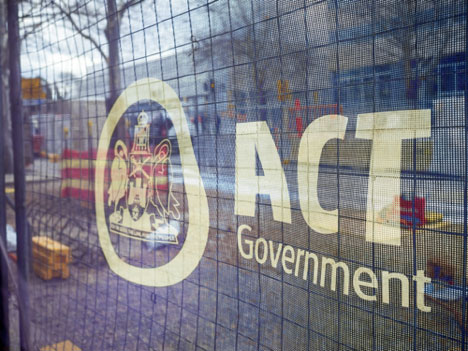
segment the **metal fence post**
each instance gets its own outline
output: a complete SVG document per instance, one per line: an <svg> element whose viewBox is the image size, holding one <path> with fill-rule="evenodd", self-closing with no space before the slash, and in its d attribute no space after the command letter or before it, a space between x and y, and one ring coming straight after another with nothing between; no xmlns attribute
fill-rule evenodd
<svg viewBox="0 0 468 351"><path fill-rule="evenodd" d="M30 333L29 302L28 284L29 278L29 254L30 239L26 224L25 195L26 191L23 134L24 134L23 123L21 88L20 47L19 27L18 18L18 4L17 0L10 0L8 3L8 36L9 57L10 75L9 79L13 145L14 159L16 229L17 233L18 280L19 304L20 350L31 350Z"/></svg>
<svg viewBox="0 0 468 351"><path fill-rule="evenodd" d="M9 326L9 310L8 273L8 261L6 246L6 205L5 182L5 164L3 158L0 161L0 238L1 242L0 244L4 249L1 250L0 257L0 351L8 350L10 349ZM0 83L0 120L3 120L3 84ZM4 130L0 130L0 152L1 158L5 154L4 145ZM3 71L0 61L0 77L2 77Z"/></svg>

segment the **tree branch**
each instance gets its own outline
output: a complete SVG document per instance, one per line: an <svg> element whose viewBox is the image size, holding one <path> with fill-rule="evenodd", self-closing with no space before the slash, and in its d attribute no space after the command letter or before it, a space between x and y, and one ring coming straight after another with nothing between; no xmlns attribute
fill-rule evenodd
<svg viewBox="0 0 468 351"><path fill-rule="evenodd" d="M27 30L22 33L21 40L25 40L28 36L36 32L43 24L43 22L39 22L34 24L27 28L29 29Z"/></svg>
<svg viewBox="0 0 468 351"><path fill-rule="evenodd" d="M93 45L98 51L104 59L107 63L108 61L108 57L104 51L102 50L101 46L96 39L91 36L91 35L84 32L84 29L79 26L74 19L71 12L67 11L56 1L52 0L51 3L57 7L61 13L65 15L65 16L69 21L75 31L76 31L84 38L93 44Z"/></svg>
<svg viewBox="0 0 468 351"><path fill-rule="evenodd" d="M119 23L122 18L124 13L130 8L138 4L143 2L145 0L131 0L123 2L118 10L118 13Z"/></svg>

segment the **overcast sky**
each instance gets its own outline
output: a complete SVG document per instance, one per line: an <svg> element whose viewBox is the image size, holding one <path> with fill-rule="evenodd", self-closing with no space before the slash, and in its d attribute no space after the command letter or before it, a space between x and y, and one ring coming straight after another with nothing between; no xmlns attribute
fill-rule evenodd
<svg viewBox="0 0 468 351"><path fill-rule="evenodd" d="M22 54L21 61L23 76L28 77L35 77L40 76L50 81L59 81L72 75L78 78L83 77L88 73L103 70L106 66L102 57L90 41L86 40L75 31L67 20L60 16L52 21L46 19L44 10L44 24L41 29L30 35L22 42ZM152 1L147 0L142 4L136 5L127 12L122 20L121 31L121 60L122 64L140 59L156 60L162 51L164 56L174 54L174 39L171 19L171 8L168 0L158 1L156 7ZM179 16L174 19L174 25L179 25L177 32L180 43L190 44L190 26L183 23L188 21L187 0L172 0L172 12L174 17L186 11L185 15ZM102 50L107 54L108 49L103 30L105 23L105 9L103 7L97 10L102 13L102 17L95 23L86 23L86 18L80 18L84 27L90 26L85 34L91 34L96 41L101 44ZM21 23L24 28L31 24L31 20L26 20ZM158 14L158 20L156 23L156 9ZM23 8L24 13L29 9ZM89 7L94 6L98 6L93 3Z"/></svg>

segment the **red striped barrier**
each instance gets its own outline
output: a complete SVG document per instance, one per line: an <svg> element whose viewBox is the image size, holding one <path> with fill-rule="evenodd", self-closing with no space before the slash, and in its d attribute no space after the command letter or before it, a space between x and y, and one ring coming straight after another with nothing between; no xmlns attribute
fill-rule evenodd
<svg viewBox="0 0 468 351"><path fill-rule="evenodd" d="M81 151L66 149L62 152L61 167L61 179L62 177L61 194L61 198L73 198L90 202L94 201L94 181L96 161L96 151Z"/></svg>
<svg viewBox="0 0 468 351"><path fill-rule="evenodd" d="M61 167L61 177L62 181L61 188L61 198L72 198L84 201L93 202L95 198L94 189L95 170L96 166L105 167L105 182L108 186L111 182L110 175L110 167L114 158L114 150L109 150L107 159L96 161L97 154L96 150L86 151L81 151L66 149L62 152ZM168 158L164 157L164 149L157 153L159 159L152 171L152 175L154 178L153 191L157 189L167 191L169 190L168 173ZM108 194L106 190L104 197L105 201L107 201Z"/></svg>

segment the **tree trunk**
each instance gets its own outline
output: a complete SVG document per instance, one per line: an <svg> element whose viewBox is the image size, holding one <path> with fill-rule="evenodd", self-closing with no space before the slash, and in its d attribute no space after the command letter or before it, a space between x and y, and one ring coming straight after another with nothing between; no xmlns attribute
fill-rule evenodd
<svg viewBox="0 0 468 351"><path fill-rule="evenodd" d="M419 83L413 73L412 64L412 48L404 44L403 51L403 63L405 86L406 94L406 98L411 107L416 104L418 96L418 88ZM419 63L417 62L414 64L418 65Z"/></svg>
<svg viewBox="0 0 468 351"><path fill-rule="evenodd" d="M120 94L121 88L120 56L119 53L120 29L120 20L116 0L107 0L108 15L107 24L105 31L106 38L109 46L108 60L109 88L109 95L106 100L106 109L108 114ZM117 135L120 139L126 138L126 128L124 119L122 118L119 122L116 129Z"/></svg>
<svg viewBox="0 0 468 351"><path fill-rule="evenodd" d="M109 16L105 32L109 47L108 59L109 79L109 94L108 99L110 109L120 93L121 86L120 67L119 68L120 58L119 51L120 29L119 16L117 10L116 0L107 0Z"/></svg>
<svg viewBox="0 0 468 351"><path fill-rule="evenodd" d="M2 131L4 134L4 155L3 160L6 173L13 173L13 150L11 132L12 132L10 115L9 92L9 82L8 49L8 32L6 26L7 21L6 12L6 2L1 0L0 5L0 64L2 68L1 72L2 72L0 79L3 107L1 123L2 127Z"/></svg>

